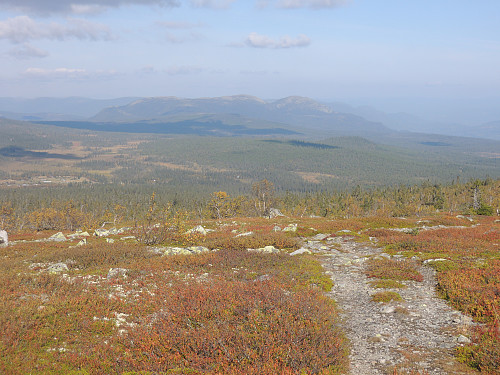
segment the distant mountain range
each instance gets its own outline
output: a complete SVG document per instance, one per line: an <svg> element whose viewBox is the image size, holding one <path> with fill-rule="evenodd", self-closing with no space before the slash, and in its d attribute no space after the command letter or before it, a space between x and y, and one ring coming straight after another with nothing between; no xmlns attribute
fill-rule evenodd
<svg viewBox="0 0 500 375"><path fill-rule="evenodd" d="M295 96L273 101L265 101L256 97L244 95L214 98L184 99L174 97L161 97L140 99L126 105L106 108L90 119L94 121L107 122L129 122L134 121L165 122L172 122L189 119L199 121L212 121L220 121L229 125L234 120L234 116L241 122L258 126L259 122L266 127L266 123L281 124L282 128L322 135L364 135L389 133L393 131L380 123L370 121L353 114L336 112L331 107L308 98ZM233 115L233 119L228 119L228 115Z"/></svg>
<svg viewBox="0 0 500 375"><path fill-rule="evenodd" d="M300 134L317 137L340 136L358 136L369 137L392 136L398 132L412 132L450 135L500 140L500 120L472 127L455 124L434 123L405 113L386 113L366 106L356 107L340 102L325 104L306 97L293 96L276 100L264 100L250 95L235 95L222 97L189 99L174 97L134 98L132 97L101 100L77 97L24 99L16 98L0 98L0 116L12 119L35 122L49 122L54 125L98 130L133 132L174 133L225 135L245 135Z"/></svg>

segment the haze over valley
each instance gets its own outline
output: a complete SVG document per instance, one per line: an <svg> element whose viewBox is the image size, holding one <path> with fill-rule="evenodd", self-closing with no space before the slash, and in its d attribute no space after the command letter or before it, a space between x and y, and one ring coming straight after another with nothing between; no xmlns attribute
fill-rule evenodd
<svg viewBox="0 0 500 375"><path fill-rule="evenodd" d="M284 0L0 0L0 374L146 375L167 374L216 375L500 375L500 1Z"/></svg>

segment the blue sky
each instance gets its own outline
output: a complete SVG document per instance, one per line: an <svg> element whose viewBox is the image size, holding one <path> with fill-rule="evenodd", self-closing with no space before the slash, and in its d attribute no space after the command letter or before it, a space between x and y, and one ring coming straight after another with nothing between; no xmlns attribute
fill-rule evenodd
<svg viewBox="0 0 500 375"><path fill-rule="evenodd" d="M496 103L500 95L500 0L423 0L417 1L385 0L70 0L0 0L0 96L30 97L47 96L84 96L98 98L129 96L169 96L194 97L248 94L268 99L299 95L325 100L336 100L385 107L391 102L395 110L412 110L411 105L432 106L433 102L446 103L453 108L454 103Z"/></svg>

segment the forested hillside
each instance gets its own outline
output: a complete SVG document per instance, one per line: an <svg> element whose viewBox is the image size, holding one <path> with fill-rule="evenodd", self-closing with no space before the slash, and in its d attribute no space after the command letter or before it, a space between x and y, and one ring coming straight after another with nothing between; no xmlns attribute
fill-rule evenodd
<svg viewBox="0 0 500 375"><path fill-rule="evenodd" d="M273 181L278 191L306 192L343 190L361 186L372 188L401 184L414 184L428 181L432 183L448 183L458 178L465 182L472 178L499 177L498 151L500 142L448 137L438 139L422 135L410 138L401 135L394 138L402 146L391 146L357 137L339 137L320 140L307 140L289 137L222 137L136 134L73 129L0 119L0 129L4 136L0 140L0 183L5 186L55 185L76 182L160 185L168 185L169 189L183 194L222 190L235 194L248 193L253 182L264 179Z"/></svg>

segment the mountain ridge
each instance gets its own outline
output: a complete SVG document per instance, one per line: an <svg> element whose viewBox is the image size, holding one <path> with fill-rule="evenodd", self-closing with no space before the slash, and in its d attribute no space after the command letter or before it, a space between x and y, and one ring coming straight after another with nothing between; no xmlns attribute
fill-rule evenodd
<svg viewBox="0 0 500 375"><path fill-rule="evenodd" d="M205 98L185 99L177 97L160 97L144 98L125 105L106 108L90 119L90 121L103 122L154 121L169 121L172 116L182 114L207 115L236 114L249 119L267 121L285 124L296 127L302 127L307 130L322 133L321 135L359 135L389 133L394 132L379 122L373 122L352 114L336 112L332 107L307 97L293 96L271 101L267 101L253 96L245 95L236 95L211 98Z"/></svg>

